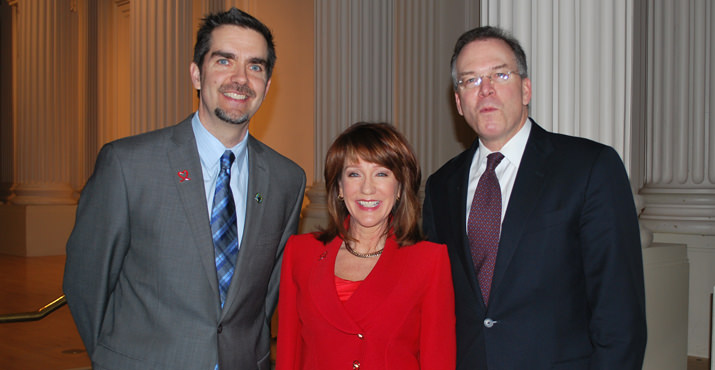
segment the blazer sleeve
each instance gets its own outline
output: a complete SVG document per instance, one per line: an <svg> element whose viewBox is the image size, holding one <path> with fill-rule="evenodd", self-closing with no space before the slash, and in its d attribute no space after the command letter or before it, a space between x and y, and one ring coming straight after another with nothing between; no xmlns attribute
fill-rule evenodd
<svg viewBox="0 0 715 370"><path fill-rule="evenodd" d="M282 262L284 250L288 240L293 235L297 234L300 218L300 214L304 197L306 180L305 174L301 169L300 174L300 186L296 188L295 199L290 207L290 212L288 220L282 234L277 251L276 261L269 281L266 299L266 309L265 316L267 321L270 321L276 308L278 297Z"/></svg>
<svg viewBox="0 0 715 370"><path fill-rule="evenodd" d="M110 297L117 281L130 241L128 222L129 208L127 202L127 190L124 173L112 145L108 143L100 152L97 158L94 172L82 191L77 210L75 225L66 245L66 262L63 283L63 289L78 330L89 355L93 354Z"/></svg>
<svg viewBox="0 0 715 370"><path fill-rule="evenodd" d="M292 251L299 246L295 243L295 238L290 238L285 249L283 261L281 268L282 272L280 280L280 294L278 304L278 332L276 366L276 370L282 370L299 369L301 362L300 356L302 352L300 339L301 325L296 307L297 307L297 286L294 279L294 269L295 259Z"/></svg>
<svg viewBox="0 0 715 370"><path fill-rule="evenodd" d="M440 252L436 259L428 261L434 266L431 279L431 283L426 292L422 306L420 342L420 369L426 370L435 369L456 369L456 335L454 301L454 292L449 259L445 245L439 245Z"/></svg>
<svg viewBox="0 0 715 370"><path fill-rule="evenodd" d="M645 296L641 247L638 222L629 181L623 165L617 153L611 147L605 147L593 164L581 214L580 235L583 248L582 260L589 303L592 311L590 333L594 349L590 364L590 369L641 369L646 342Z"/></svg>

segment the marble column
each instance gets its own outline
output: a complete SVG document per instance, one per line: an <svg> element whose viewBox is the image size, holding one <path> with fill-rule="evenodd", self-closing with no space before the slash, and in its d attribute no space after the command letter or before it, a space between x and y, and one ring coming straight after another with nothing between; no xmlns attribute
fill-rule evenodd
<svg viewBox="0 0 715 370"><path fill-rule="evenodd" d="M13 8L16 4L16 0L9 2L0 0L0 47L7 52L0 53L0 65L5 67L0 69L0 205L5 204L10 196L13 183L14 169L14 132L13 113L14 109L13 98L14 83L13 58L15 51L14 19L16 14Z"/></svg>
<svg viewBox="0 0 715 370"><path fill-rule="evenodd" d="M631 47L632 31L627 28L631 21L633 1L611 0L589 1L519 0L482 1L482 24L499 26L512 32L521 43L526 53L533 93L529 113L541 125L548 130L592 139L613 146L627 163L631 155L630 134L631 121L627 114L631 98L627 80L631 78L632 66L629 62L633 58Z"/></svg>
<svg viewBox="0 0 715 370"><path fill-rule="evenodd" d="M70 175L70 150L76 131L75 123L79 116L77 102L78 90L74 82L77 78L77 32L78 16L70 7L71 1L22 0L17 3L16 60L15 141L15 173L12 204L74 204Z"/></svg>
<svg viewBox="0 0 715 370"><path fill-rule="evenodd" d="M464 31L478 25L480 15L478 6L474 2L464 1L415 0L401 0L395 2L395 77L396 90L394 124L403 132L412 145L421 166L423 174L423 181L447 161L470 145L475 136L456 111L451 79L450 60L455 42Z"/></svg>
<svg viewBox="0 0 715 370"><path fill-rule="evenodd" d="M315 62L316 89L315 122L315 178L307 193L310 203L304 211L301 232L313 231L318 225L326 225L327 213L323 175L325 155L334 138L350 124L359 121L379 121L392 123L403 132L412 145L422 166L423 180L450 158L469 144L474 136L455 112L449 65L453 45L460 33L479 22L479 9L473 1L459 0L374 0L357 2L346 0L315 0Z"/></svg>
<svg viewBox="0 0 715 370"><path fill-rule="evenodd" d="M132 1L130 18L132 67L131 72L131 134L137 134L172 125L187 117L192 111L192 98L196 94L189 77L189 67L193 54L193 29L186 26L192 24L193 1L189 0L155 0L153 1Z"/></svg>
<svg viewBox="0 0 715 370"><path fill-rule="evenodd" d="M198 21L206 15L212 13L224 11L230 9L231 7L235 7L252 15L255 16L256 0L193 0L194 4L195 17L195 21ZM198 28L198 22L194 25Z"/></svg>
<svg viewBox="0 0 715 370"><path fill-rule="evenodd" d="M76 82L82 77L78 50L82 39L79 34L80 19L77 0L21 0L10 2L12 15L12 48L13 92L11 129L7 129L8 122L3 123L3 133L11 132L13 145L10 151L3 150L3 155L11 155L3 160L3 177L11 173L9 192L6 205L0 206L0 234L4 236L2 252L17 255L55 254L62 251L51 250L58 240L66 239L76 201L72 181L73 170L71 164L77 160L76 140L82 119L81 89Z"/></svg>
<svg viewBox="0 0 715 370"><path fill-rule="evenodd" d="M677 2L658 0L648 0L649 48L648 79L652 86L648 91L648 106L647 113L649 125L646 140L647 155L645 183L641 191L645 206L641 218L641 224L654 234L654 240L686 244L691 267L688 312L688 355L708 358L710 347L710 296L715 280L715 274L712 267L715 263L715 149L715 120L712 113L715 106L715 60L712 55L715 48L715 33L712 25L715 20L715 5L709 0L692 0Z"/></svg>
<svg viewBox="0 0 715 370"><path fill-rule="evenodd" d="M327 217L323 173L325 156L330 145L337 135L351 124L360 121L391 121L393 116L393 75L393 1L369 0L359 2L348 0L315 0L315 92L315 178L307 193L310 202L304 211L301 232L313 231L319 226L327 226Z"/></svg>

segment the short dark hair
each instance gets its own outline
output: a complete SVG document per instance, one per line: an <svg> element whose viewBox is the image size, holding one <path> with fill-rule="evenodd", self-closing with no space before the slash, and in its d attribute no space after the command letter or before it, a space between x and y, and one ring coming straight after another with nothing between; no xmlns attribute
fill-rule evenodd
<svg viewBox="0 0 715 370"><path fill-rule="evenodd" d="M528 70L525 52L517 39L513 37L510 33L500 28L491 26L485 26L472 29L462 34L457 41L455 45L450 64L453 83L453 88L457 91L457 80L456 61L463 48L468 44L474 41L479 40L496 39L504 41L510 47L514 54L516 60L519 75L523 78L528 77Z"/></svg>
<svg viewBox="0 0 715 370"><path fill-rule="evenodd" d="M374 123L358 122L348 128L336 138L327 153L324 173L327 195L329 218L329 226L321 230L317 238L326 244L337 236L345 240L351 240L345 226L345 221L349 215L347 208L342 200L338 199L340 180L346 165L361 160L380 165L392 171L400 187L399 199L393 207L386 232L392 230L399 246L412 244L425 239L419 226L420 202L418 193L420 188L421 172L417 160L409 144L402 134L392 125L385 123Z"/></svg>
<svg viewBox="0 0 715 370"><path fill-rule="evenodd" d="M210 14L203 18L197 36L194 52L193 61L201 71L203 61L211 46L211 36L214 29L224 25L233 25L257 31L265 38L268 50L268 54L266 67L267 79L271 78L273 69L277 58L272 34L269 28L264 24L249 14L232 6L228 11Z"/></svg>

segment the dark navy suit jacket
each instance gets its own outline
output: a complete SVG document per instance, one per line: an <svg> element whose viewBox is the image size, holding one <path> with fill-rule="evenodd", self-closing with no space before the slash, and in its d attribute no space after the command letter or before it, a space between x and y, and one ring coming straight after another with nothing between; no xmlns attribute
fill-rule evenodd
<svg viewBox="0 0 715 370"><path fill-rule="evenodd" d="M454 282L457 342L457 369L471 370L530 369L605 369L641 369L646 343L646 327L643 271L638 222L628 178L619 155L610 147L585 139L550 133L534 123L518 171L503 222L489 305L485 307L472 263L466 231L466 206L469 169L479 140L468 149L448 162L427 180L424 208L424 230L430 241L448 245Z"/></svg>

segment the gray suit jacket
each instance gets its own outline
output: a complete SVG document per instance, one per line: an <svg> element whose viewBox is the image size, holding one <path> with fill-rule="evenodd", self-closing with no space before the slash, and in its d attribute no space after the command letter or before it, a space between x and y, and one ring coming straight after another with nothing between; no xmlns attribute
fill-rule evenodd
<svg viewBox="0 0 715 370"><path fill-rule="evenodd" d="M232 281L224 308L220 309L214 254L200 160L189 117L178 125L113 142L104 146L98 156L94 172L84 188L78 205L76 223L67 245L67 259L64 278L64 291L79 332L95 367L111 369L213 369L217 361L222 369L270 369L270 321L277 302L279 271L284 246L289 236L296 233L305 187L305 173L300 167L250 136L248 138L249 176L246 224Z"/></svg>

